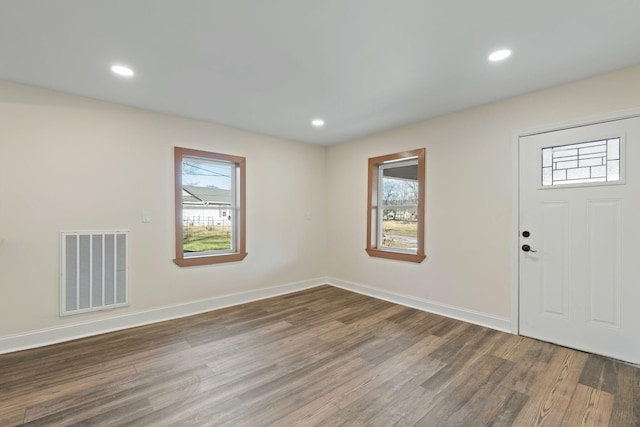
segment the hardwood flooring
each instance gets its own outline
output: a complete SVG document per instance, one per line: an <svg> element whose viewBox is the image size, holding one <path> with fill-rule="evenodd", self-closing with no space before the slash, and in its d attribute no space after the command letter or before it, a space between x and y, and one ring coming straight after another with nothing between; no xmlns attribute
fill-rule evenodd
<svg viewBox="0 0 640 427"><path fill-rule="evenodd" d="M640 426L640 369L605 358L477 326L327 286L190 317L26 351L0 356L0 426L20 425L235 426L292 425L355 426L531 426Z"/></svg>

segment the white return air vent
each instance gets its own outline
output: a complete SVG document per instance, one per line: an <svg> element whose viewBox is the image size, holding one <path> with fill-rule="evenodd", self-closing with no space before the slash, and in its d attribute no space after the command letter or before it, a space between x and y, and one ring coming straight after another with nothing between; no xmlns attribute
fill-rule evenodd
<svg viewBox="0 0 640 427"><path fill-rule="evenodd" d="M93 311L115 308L129 305L129 290L128 277L129 231L75 231L61 232L61 307L60 312L62 316Z"/></svg>

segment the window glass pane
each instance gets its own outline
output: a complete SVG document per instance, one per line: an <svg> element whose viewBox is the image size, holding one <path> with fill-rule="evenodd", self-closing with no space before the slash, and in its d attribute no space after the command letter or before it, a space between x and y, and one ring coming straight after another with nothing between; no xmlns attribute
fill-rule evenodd
<svg viewBox="0 0 640 427"><path fill-rule="evenodd" d="M232 239L234 221L232 204L233 180L235 166L231 163L219 162L196 158L184 157L182 164L182 209L183 231L183 247L185 255L213 251L228 251L233 250Z"/></svg>
<svg viewBox="0 0 640 427"><path fill-rule="evenodd" d="M603 160L600 156L599 158L587 158L579 161L579 167L598 166L602 166L603 164Z"/></svg>
<svg viewBox="0 0 640 427"><path fill-rule="evenodd" d="M550 186L570 184L578 184L620 180L619 160L620 154L620 138L609 139L552 147L546 147L542 149L542 186Z"/></svg>
<svg viewBox="0 0 640 427"><path fill-rule="evenodd" d="M607 158L610 160L616 160L620 158L619 151L620 140L621 139L617 138L616 139L612 139L608 140L607 147L608 147Z"/></svg>
<svg viewBox="0 0 640 427"><path fill-rule="evenodd" d="M382 246L386 248L408 250L414 252L417 250L417 234L418 230L417 219L417 208L407 208L399 209L389 208L383 209L382 228Z"/></svg>
<svg viewBox="0 0 640 427"><path fill-rule="evenodd" d="M610 181L614 181L619 180L620 176L619 160L612 160L614 161L609 161L607 167L607 180Z"/></svg>
<svg viewBox="0 0 640 427"><path fill-rule="evenodd" d="M552 172L553 172L551 167L547 167L543 168L543 177L542 181L544 186L549 185L551 185L553 181L552 178Z"/></svg>
<svg viewBox="0 0 640 427"><path fill-rule="evenodd" d="M381 198L383 206L417 205L419 190L419 183L417 177L417 163L383 168L382 191Z"/></svg>
<svg viewBox="0 0 640 427"><path fill-rule="evenodd" d="M380 197L382 209L381 223L379 228L381 233L380 239L382 248L395 249L400 249L404 251L417 252L417 234L418 230L417 219L417 209L419 192L418 169L417 160L402 161L381 166L381 192Z"/></svg>
<svg viewBox="0 0 640 427"><path fill-rule="evenodd" d="M555 165L555 169L559 170L566 169L574 169L578 167L578 162L577 160L573 160L571 161L566 161L556 162Z"/></svg>
<svg viewBox="0 0 640 427"><path fill-rule="evenodd" d="M542 151L542 164L543 168L549 167L552 166L552 148L544 148Z"/></svg>
<svg viewBox="0 0 640 427"><path fill-rule="evenodd" d="M591 170L591 177L594 178L606 178L607 174L607 171L605 166L598 166L596 167L592 167Z"/></svg>
<svg viewBox="0 0 640 427"><path fill-rule="evenodd" d="M590 168L573 168L567 170L567 180L578 179L584 179L589 178Z"/></svg>
<svg viewBox="0 0 640 427"><path fill-rule="evenodd" d="M562 181L567 179L567 171L565 170L554 170L552 176L554 181Z"/></svg>

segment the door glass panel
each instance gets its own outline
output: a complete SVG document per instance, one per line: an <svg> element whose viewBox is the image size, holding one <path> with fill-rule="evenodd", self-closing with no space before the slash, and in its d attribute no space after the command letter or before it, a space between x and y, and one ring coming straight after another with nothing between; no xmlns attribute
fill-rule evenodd
<svg viewBox="0 0 640 427"><path fill-rule="evenodd" d="M597 182L614 182L620 180L620 138L610 138L596 141L542 148L542 167L541 174L543 186L554 186L570 184L585 184Z"/></svg>

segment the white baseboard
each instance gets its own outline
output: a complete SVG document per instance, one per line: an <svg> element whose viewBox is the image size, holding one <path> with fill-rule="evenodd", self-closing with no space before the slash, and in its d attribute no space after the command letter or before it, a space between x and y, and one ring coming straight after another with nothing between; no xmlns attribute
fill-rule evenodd
<svg viewBox="0 0 640 427"><path fill-rule="evenodd" d="M168 306L101 319L92 320L59 326L0 338L0 354L35 348L115 331L189 316L241 304L295 292L327 284L347 290L406 306L506 332L511 332L511 321L508 319L410 296L387 291L330 277L326 277L235 294Z"/></svg>
<svg viewBox="0 0 640 427"><path fill-rule="evenodd" d="M398 304L467 322L509 333L513 332L512 331L511 319L492 315L432 301L415 297L391 292L363 285L334 278L326 278L326 283L340 288Z"/></svg>
<svg viewBox="0 0 640 427"><path fill-rule="evenodd" d="M184 317L263 299L295 292L322 285L328 283L324 277L305 281L207 299L120 315L102 319L92 320L59 326L0 338L0 354L8 353L77 339L173 319Z"/></svg>

